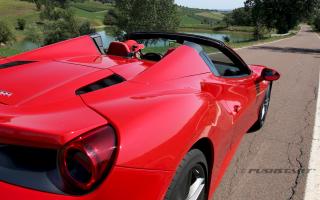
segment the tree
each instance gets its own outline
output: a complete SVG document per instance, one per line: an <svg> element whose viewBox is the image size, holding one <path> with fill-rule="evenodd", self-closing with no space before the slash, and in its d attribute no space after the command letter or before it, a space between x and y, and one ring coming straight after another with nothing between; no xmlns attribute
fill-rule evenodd
<svg viewBox="0 0 320 200"><path fill-rule="evenodd" d="M35 2L36 8L39 12L40 11L43 3L41 0L33 0L34 4Z"/></svg>
<svg viewBox="0 0 320 200"><path fill-rule="evenodd" d="M119 14L116 20L116 24L119 30L123 30L127 32L142 31L174 31L178 28L179 24L179 20L177 11L177 7L174 2L174 0L117 0L115 4L117 11Z"/></svg>
<svg viewBox="0 0 320 200"><path fill-rule="evenodd" d="M65 8L69 7L69 4L71 0L20 0L22 1L33 2L35 5L38 11L40 11L43 5L51 4L55 4L53 5L60 7ZM76 0L72 0L74 1Z"/></svg>
<svg viewBox="0 0 320 200"><path fill-rule="evenodd" d="M253 24L251 16L251 9L246 9L243 7L244 8L239 8L234 10L230 13L227 13L224 18L224 22L228 25L246 26L250 26Z"/></svg>
<svg viewBox="0 0 320 200"><path fill-rule="evenodd" d="M44 22L44 32L45 38L44 36L44 41L45 45L54 43L71 38L75 37L80 36L80 30L79 32L80 27L72 12L71 11L55 7L55 8L45 14L41 15L43 19L47 19Z"/></svg>
<svg viewBox="0 0 320 200"><path fill-rule="evenodd" d="M89 21L85 21L80 25L79 30L79 34L82 35L86 35L91 34L96 32L95 28L92 28L90 23Z"/></svg>
<svg viewBox="0 0 320 200"><path fill-rule="evenodd" d="M252 9L252 19L257 30L261 25L270 28L276 28L279 33L287 33L291 29L295 27L302 19L308 17L314 10L315 6L318 2L318 0L280 0L282 1L276 0L246 0L245 5L247 9Z"/></svg>
<svg viewBox="0 0 320 200"><path fill-rule="evenodd" d="M38 45L38 47L39 45L40 47L43 42L43 34L41 30L35 25L33 24L26 27L26 34L25 32L26 37L25 39L34 43Z"/></svg>
<svg viewBox="0 0 320 200"><path fill-rule="evenodd" d="M320 31L320 11L319 14L318 12L313 20L313 24L314 28L318 31Z"/></svg>
<svg viewBox="0 0 320 200"><path fill-rule="evenodd" d="M17 25L16 29L19 30L24 30L26 25L26 20L22 18L18 18L17 21Z"/></svg>
<svg viewBox="0 0 320 200"><path fill-rule="evenodd" d="M10 28L5 22L1 21L0 22L0 44L3 43L5 44L15 39L12 31Z"/></svg>
<svg viewBox="0 0 320 200"><path fill-rule="evenodd" d="M114 3L116 1L114 0L96 0L99 1L103 3Z"/></svg>
<svg viewBox="0 0 320 200"><path fill-rule="evenodd" d="M46 45L54 43L83 35L94 33L96 29L93 29L88 21L81 22L77 20L73 12L69 9L64 9L59 7L55 7L51 4L47 4L40 14L40 16L44 23L44 44Z"/></svg>
<svg viewBox="0 0 320 200"><path fill-rule="evenodd" d="M251 19L254 26L254 38L258 40L262 38L263 36L262 32L265 20L263 12L263 0L246 0L245 3L245 9L247 10L251 10Z"/></svg>
<svg viewBox="0 0 320 200"><path fill-rule="evenodd" d="M117 10L111 9L106 13L106 15L104 17L103 23L108 26L109 25L116 25L117 23L117 19L119 16L117 12L115 11Z"/></svg>

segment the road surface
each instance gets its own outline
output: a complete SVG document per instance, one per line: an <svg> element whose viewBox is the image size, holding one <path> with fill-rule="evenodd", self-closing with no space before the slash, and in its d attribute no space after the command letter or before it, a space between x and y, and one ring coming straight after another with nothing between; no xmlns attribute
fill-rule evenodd
<svg viewBox="0 0 320 200"><path fill-rule="evenodd" d="M238 53L244 58L247 63L271 66L278 70L282 76L280 81L275 83L272 92L272 99L269 112L265 126L262 130L256 133L247 134L243 139L235 156L214 196L214 200L304 200L311 145L313 141L313 134L319 82L320 50L320 38L308 26L304 25L299 33L295 36L291 38L268 44L238 50ZM320 170L320 166L316 169L309 170Z"/></svg>

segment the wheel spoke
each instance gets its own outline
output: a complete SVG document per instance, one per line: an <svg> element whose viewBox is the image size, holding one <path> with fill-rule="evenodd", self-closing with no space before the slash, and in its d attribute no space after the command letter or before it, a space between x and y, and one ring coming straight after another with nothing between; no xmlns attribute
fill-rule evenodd
<svg viewBox="0 0 320 200"><path fill-rule="evenodd" d="M196 180L190 187L188 196L186 200L197 200L204 188L205 184L205 179L203 178L197 178Z"/></svg>

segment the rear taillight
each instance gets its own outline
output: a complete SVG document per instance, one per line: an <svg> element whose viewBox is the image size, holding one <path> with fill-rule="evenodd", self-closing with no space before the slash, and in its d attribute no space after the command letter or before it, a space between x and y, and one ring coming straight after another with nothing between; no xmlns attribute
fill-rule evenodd
<svg viewBox="0 0 320 200"><path fill-rule="evenodd" d="M112 161L115 155L116 141L115 133L113 128L109 126L104 126L89 132L79 137L72 141L64 147L62 149L59 154L59 166L62 178L67 188L76 191L86 192L91 190L105 177L112 164Z"/></svg>

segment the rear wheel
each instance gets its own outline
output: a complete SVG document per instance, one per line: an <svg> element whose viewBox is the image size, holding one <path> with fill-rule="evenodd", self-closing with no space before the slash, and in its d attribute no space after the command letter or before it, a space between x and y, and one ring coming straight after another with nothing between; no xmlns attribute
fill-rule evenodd
<svg viewBox="0 0 320 200"><path fill-rule="evenodd" d="M269 109L271 93L272 88L272 84L270 84L266 92L266 94L263 102L260 108L258 119L254 125L253 125L249 131L250 132L255 132L261 129L263 126L265 122L267 114Z"/></svg>
<svg viewBox="0 0 320 200"><path fill-rule="evenodd" d="M170 186L166 195L165 200L207 200L208 196L208 171L207 162L205 157L203 153L198 149L194 149L189 152L185 157L181 163Z"/></svg>

